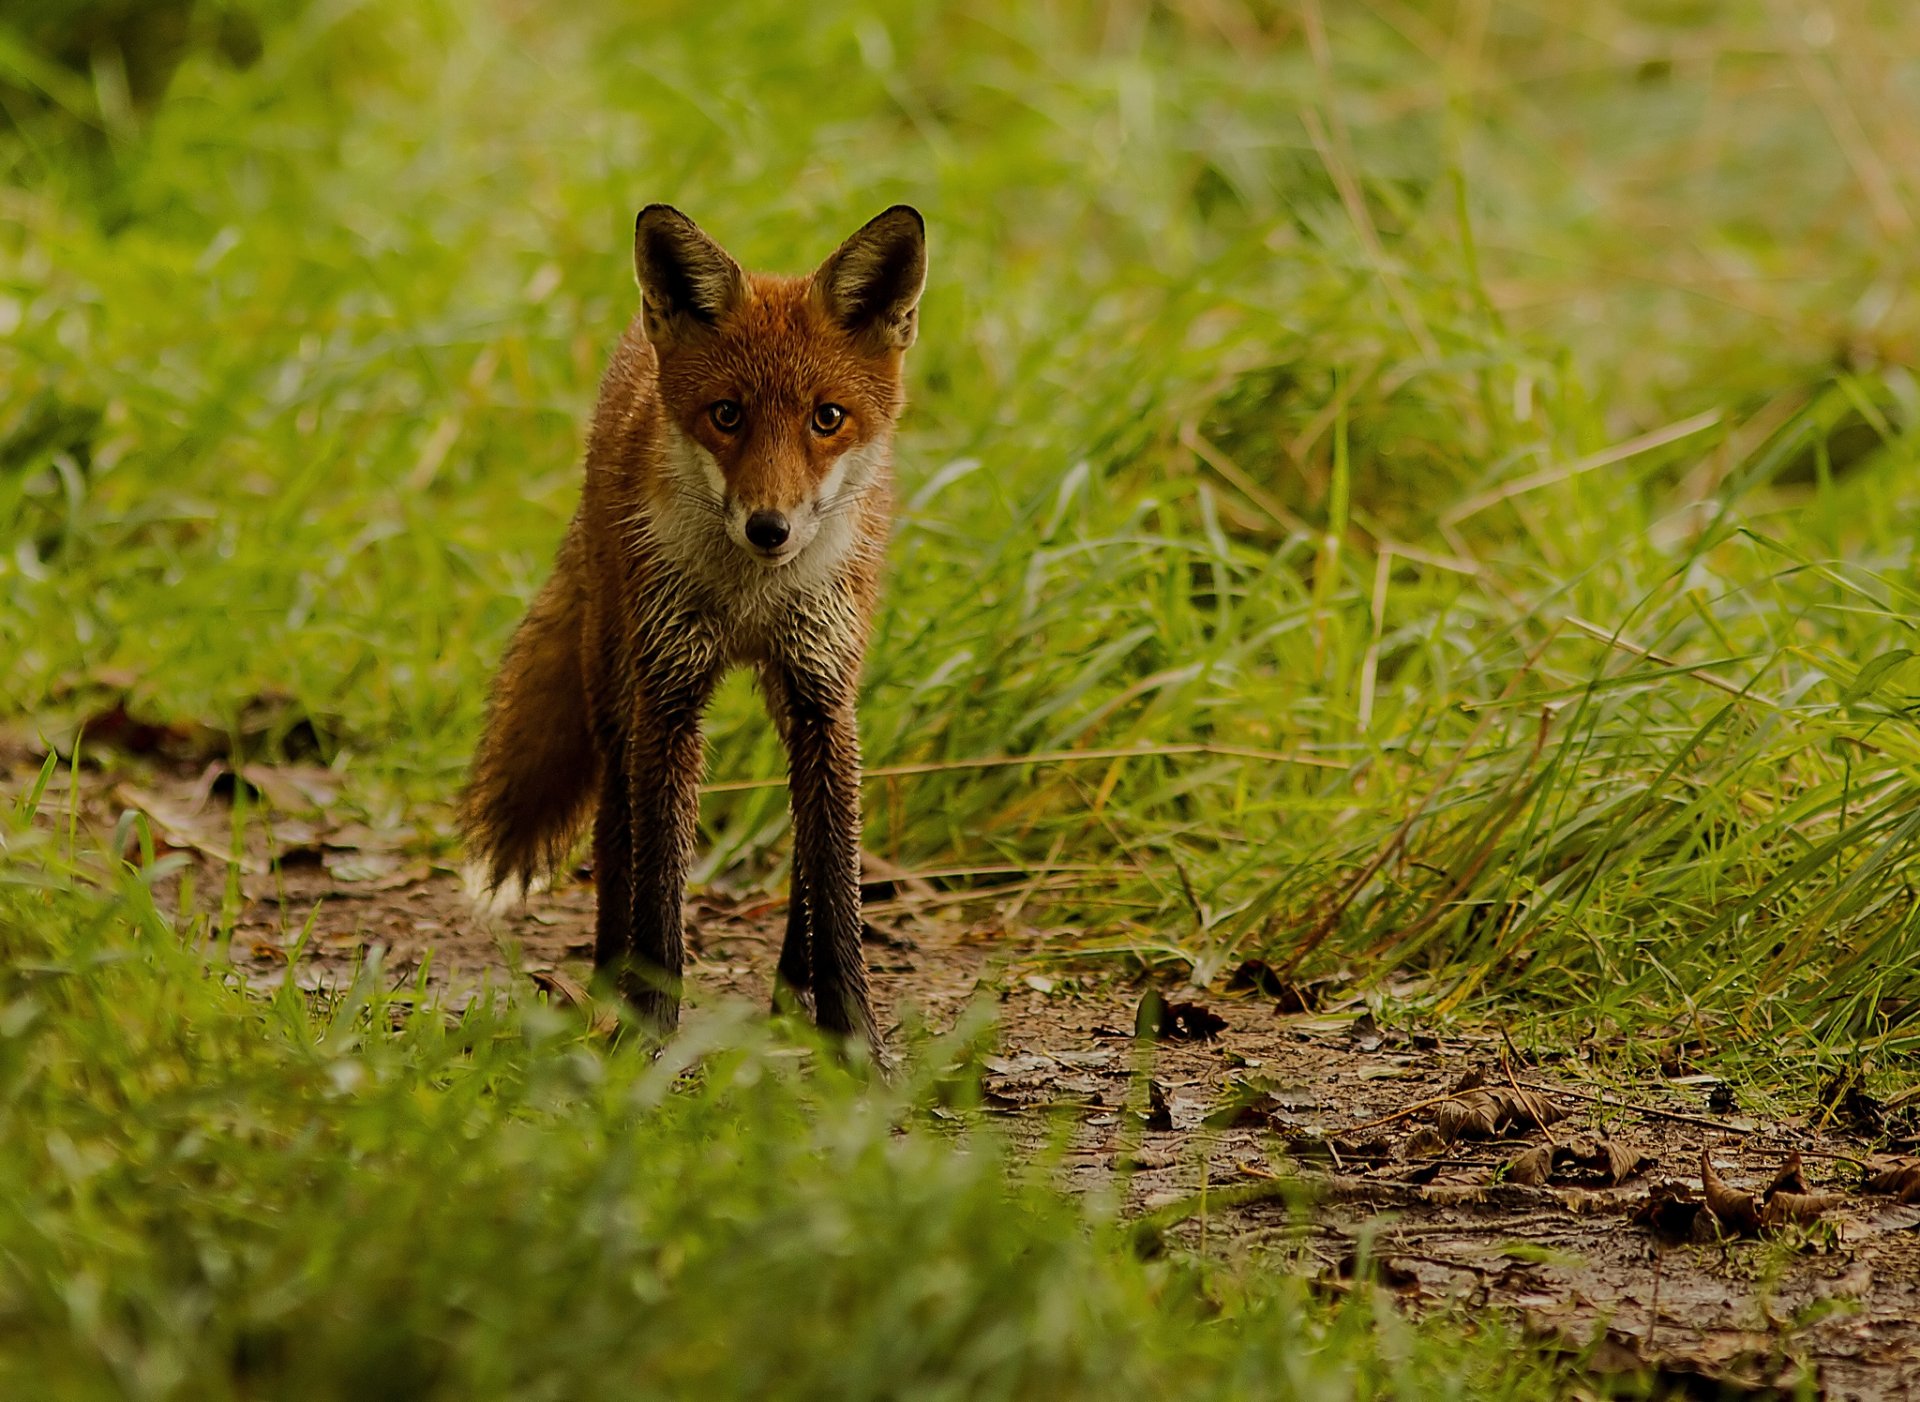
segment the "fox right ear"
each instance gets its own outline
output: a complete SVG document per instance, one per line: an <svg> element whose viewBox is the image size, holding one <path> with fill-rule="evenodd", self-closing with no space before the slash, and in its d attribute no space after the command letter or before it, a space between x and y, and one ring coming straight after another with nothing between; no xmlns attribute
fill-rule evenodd
<svg viewBox="0 0 1920 1402"><path fill-rule="evenodd" d="M895 205L874 218L844 242L813 275L813 283L828 312L847 329L861 335L874 351L904 351L914 343L917 326L917 308L928 273L924 219L912 206Z"/></svg>
<svg viewBox="0 0 1920 1402"><path fill-rule="evenodd" d="M636 223L634 253L635 271L642 295L643 327L649 340L659 346L695 331L716 325L745 295L746 276L734 260L679 210L664 204L650 204L639 213Z"/></svg>

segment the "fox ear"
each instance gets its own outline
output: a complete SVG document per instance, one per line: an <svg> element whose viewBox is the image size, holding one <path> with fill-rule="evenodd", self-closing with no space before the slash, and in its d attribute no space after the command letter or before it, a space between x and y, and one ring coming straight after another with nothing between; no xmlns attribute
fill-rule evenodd
<svg viewBox="0 0 1920 1402"><path fill-rule="evenodd" d="M642 294L644 329L649 340L659 345L715 324L745 297L746 276L734 260L680 211L664 204L650 204L639 213L636 223L634 252L635 272Z"/></svg>
<svg viewBox="0 0 1920 1402"><path fill-rule="evenodd" d="M914 342L917 326L917 306L925 283L927 266L924 220L911 206L895 205L873 219L844 242L813 274L814 287L830 315L846 328L864 337L875 352L906 349Z"/></svg>

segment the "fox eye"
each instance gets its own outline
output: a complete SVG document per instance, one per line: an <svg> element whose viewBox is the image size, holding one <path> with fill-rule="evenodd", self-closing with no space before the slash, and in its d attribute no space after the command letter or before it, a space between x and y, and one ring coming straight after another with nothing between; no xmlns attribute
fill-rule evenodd
<svg viewBox="0 0 1920 1402"><path fill-rule="evenodd" d="M735 401L722 399L709 406L708 415L714 426L722 432L730 434L735 432L740 428L743 418L741 406Z"/></svg>
<svg viewBox="0 0 1920 1402"><path fill-rule="evenodd" d="M831 403L823 403L813 411L812 424L814 431L822 436L831 436L839 429L847 417L846 412L841 406Z"/></svg>

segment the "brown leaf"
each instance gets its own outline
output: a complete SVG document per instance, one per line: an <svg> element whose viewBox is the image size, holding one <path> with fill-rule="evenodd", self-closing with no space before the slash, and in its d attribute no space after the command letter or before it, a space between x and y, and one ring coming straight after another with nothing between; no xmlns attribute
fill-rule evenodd
<svg viewBox="0 0 1920 1402"><path fill-rule="evenodd" d="M1863 1185L1865 1192L1894 1196L1904 1204L1920 1203L1920 1161L1907 1160L1881 1166L1868 1175Z"/></svg>
<svg viewBox="0 0 1920 1402"><path fill-rule="evenodd" d="M1321 979L1306 983L1298 983L1284 978L1264 960L1250 957L1235 968L1226 985L1227 993L1255 993L1275 1000L1275 1014L1303 1013L1317 1010L1329 980Z"/></svg>
<svg viewBox="0 0 1920 1402"><path fill-rule="evenodd" d="M1775 1227L1787 1223L1809 1223L1817 1220L1827 1211L1843 1206L1846 1200L1840 1195L1782 1191L1769 1194L1761 1217L1766 1226Z"/></svg>
<svg viewBox="0 0 1920 1402"><path fill-rule="evenodd" d="M1778 1194L1807 1195L1811 1190L1804 1176L1801 1154L1795 1149L1789 1156L1765 1191L1763 1197L1769 1201Z"/></svg>
<svg viewBox="0 0 1920 1402"><path fill-rule="evenodd" d="M618 1019L611 1013L597 1009L591 996L582 984L558 968L542 970L529 970L529 976L536 985L546 992L553 1003L583 1012L588 1018L592 1032L597 1035L611 1037L618 1029Z"/></svg>
<svg viewBox="0 0 1920 1402"><path fill-rule="evenodd" d="M1523 1129L1544 1128L1565 1118L1568 1112L1541 1092L1515 1088L1496 1094L1501 1107L1499 1122L1503 1127L1511 1126Z"/></svg>
<svg viewBox="0 0 1920 1402"><path fill-rule="evenodd" d="M1562 1156L1588 1173L1598 1175L1608 1186L1616 1186L1657 1164L1657 1159L1644 1153L1637 1144L1627 1140L1611 1139L1595 1140L1581 1135L1567 1142Z"/></svg>
<svg viewBox="0 0 1920 1402"><path fill-rule="evenodd" d="M1529 1186L1537 1186L1546 1183L1551 1174L1555 1153L1554 1147L1550 1145L1540 1145L1525 1151L1512 1160L1507 1168L1507 1180L1513 1183Z"/></svg>
<svg viewBox="0 0 1920 1402"><path fill-rule="evenodd" d="M1522 1090L1469 1089L1454 1095L1436 1108L1434 1119L1436 1130L1448 1141L1460 1138L1486 1139L1496 1137L1505 1131L1543 1128L1565 1117L1566 1112L1541 1093Z"/></svg>
<svg viewBox="0 0 1920 1402"><path fill-rule="evenodd" d="M113 797L127 807L145 814L160 838L172 847L198 851L215 861L238 865L243 872L257 874L265 869L259 858L242 850L235 850L229 818L224 811L201 811L128 783L119 783L112 791Z"/></svg>
<svg viewBox="0 0 1920 1402"><path fill-rule="evenodd" d="M1436 1129L1443 1138L1449 1141L1460 1138L1493 1138L1498 1131L1501 1105L1492 1093L1484 1090L1472 1090L1443 1102L1436 1108L1434 1120Z"/></svg>
<svg viewBox="0 0 1920 1402"><path fill-rule="evenodd" d="M1669 1181L1653 1186L1646 1200L1635 1210L1631 1220L1636 1224L1647 1228L1657 1235L1672 1241L1687 1241L1693 1238L1696 1223L1706 1205L1693 1198L1687 1184Z"/></svg>
<svg viewBox="0 0 1920 1402"><path fill-rule="evenodd" d="M1609 1182L1616 1186L1656 1165L1659 1159L1643 1152L1638 1145L1624 1139L1610 1139L1601 1142L1606 1155L1606 1171Z"/></svg>
<svg viewBox="0 0 1920 1402"><path fill-rule="evenodd" d="M240 777L260 793L274 810L287 814L308 813L326 808L338 799L338 777L332 770L312 765L275 766L247 763L239 769Z"/></svg>
<svg viewBox="0 0 1920 1402"><path fill-rule="evenodd" d="M1707 1208L1722 1225L1740 1234L1751 1235L1759 1231L1762 1221L1760 1209L1750 1193L1731 1188L1717 1173L1706 1150L1702 1150L1700 1168L1703 1191Z"/></svg>
<svg viewBox="0 0 1920 1402"><path fill-rule="evenodd" d="M1156 1080L1150 1080L1148 1084L1149 1099L1148 1112L1143 1121L1143 1127L1149 1131L1166 1132L1174 1129L1166 1086Z"/></svg>
<svg viewBox="0 0 1920 1402"><path fill-rule="evenodd" d="M1884 1103L1867 1092L1859 1079L1858 1070L1837 1074L1820 1091L1820 1102L1825 1113L1856 1134L1872 1136L1884 1133L1887 1127L1887 1108Z"/></svg>
<svg viewBox="0 0 1920 1402"><path fill-rule="evenodd" d="M1413 1131L1402 1147L1402 1156L1409 1159L1434 1157L1445 1152L1447 1142L1437 1129L1431 1126L1421 1126Z"/></svg>

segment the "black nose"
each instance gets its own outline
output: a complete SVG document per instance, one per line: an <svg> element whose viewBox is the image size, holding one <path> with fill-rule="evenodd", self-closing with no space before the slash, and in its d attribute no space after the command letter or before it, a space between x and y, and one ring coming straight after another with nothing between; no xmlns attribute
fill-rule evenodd
<svg viewBox="0 0 1920 1402"><path fill-rule="evenodd" d="M752 513L745 523L745 534L750 543L763 550L775 550L785 543L791 533L787 519L782 513L772 510L760 510Z"/></svg>

